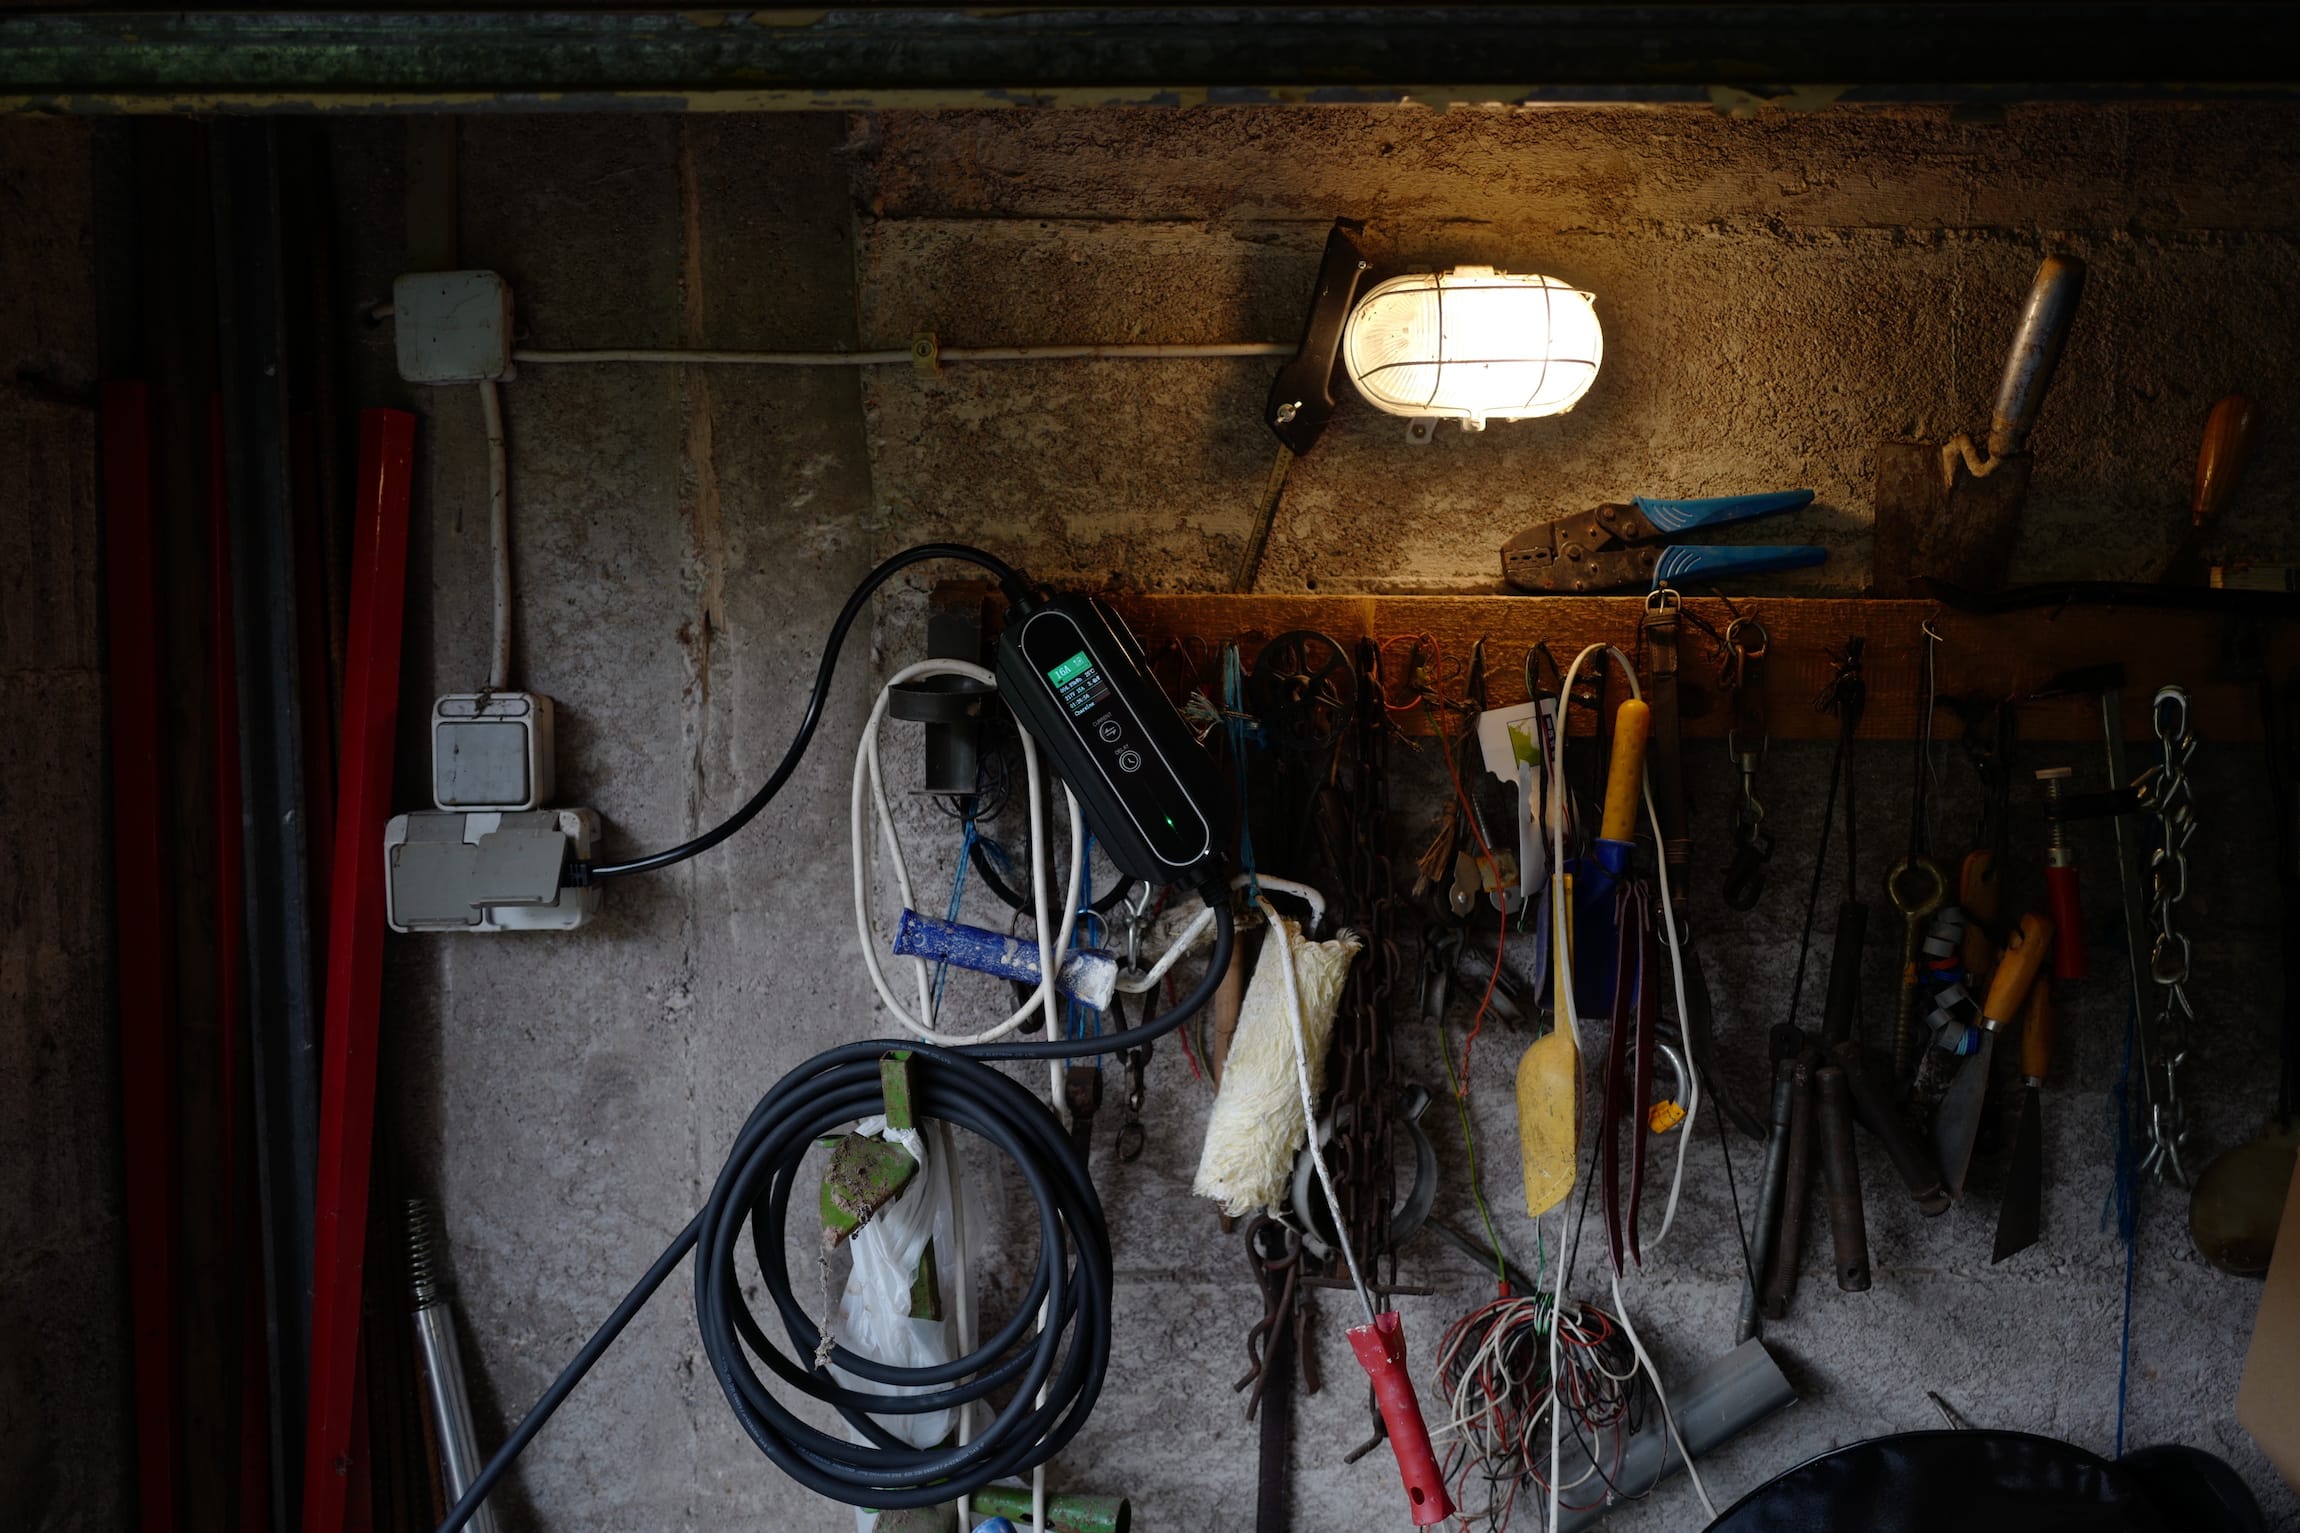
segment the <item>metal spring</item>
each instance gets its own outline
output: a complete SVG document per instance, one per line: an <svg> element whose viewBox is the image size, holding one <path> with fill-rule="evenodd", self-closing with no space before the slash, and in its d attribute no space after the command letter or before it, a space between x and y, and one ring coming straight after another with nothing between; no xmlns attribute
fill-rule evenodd
<svg viewBox="0 0 2300 1533"><path fill-rule="evenodd" d="M423 1199L410 1197L406 1202L407 1232L407 1266L410 1297L416 1309L427 1308L441 1302L443 1285L438 1267L440 1253L436 1222L429 1205Z"/></svg>

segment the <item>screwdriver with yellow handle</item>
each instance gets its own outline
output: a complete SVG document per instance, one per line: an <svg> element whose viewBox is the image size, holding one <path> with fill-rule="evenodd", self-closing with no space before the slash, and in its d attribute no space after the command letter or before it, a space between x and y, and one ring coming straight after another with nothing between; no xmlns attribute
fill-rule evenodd
<svg viewBox="0 0 2300 1533"><path fill-rule="evenodd" d="M1571 978L1573 879L1560 865L1552 868L1550 925L1553 947L1554 1008L1551 1030L1527 1048L1516 1073L1516 1093L1526 1205L1529 1216L1538 1216L1559 1205L1573 1188L1578 1162L1580 1058L1568 1016ZM1638 699L1625 700L1616 713L1606 795L1597 846L1598 860L1612 878L1626 874L1634 841L1636 812L1642 795L1644 753L1651 726L1650 707Z"/></svg>
<svg viewBox="0 0 2300 1533"><path fill-rule="evenodd" d="M2032 913L2025 915L1999 955L1978 1026L1982 1037L1977 1051L1965 1060L1940 1104L1935 1120L1936 1151L1943 1180L1951 1196L1961 1197L1987 1096L1994 1045L1999 1031L2016 1020L2053 943L2054 927L2045 917Z"/></svg>

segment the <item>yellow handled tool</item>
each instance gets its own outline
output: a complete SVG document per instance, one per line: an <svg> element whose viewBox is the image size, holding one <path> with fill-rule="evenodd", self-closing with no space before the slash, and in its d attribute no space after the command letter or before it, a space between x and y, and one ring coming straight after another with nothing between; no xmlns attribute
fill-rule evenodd
<svg viewBox="0 0 2300 1533"><path fill-rule="evenodd" d="M1944 1097L1935 1116L1936 1152L1944 1181L1953 1196L1961 1197L1985 1103L1997 1031L2017 1020L2030 989L2051 949L2055 930L2050 920L2033 913L2024 915L2000 956L1989 985L1980 1025L1981 1036L1978 1051L1967 1057Z"/></svg>
<svg viewBox="0 0 2300 1533"><path fill-rule="evenodd" d="M1643 761L1651 730L1651 709L1645 702L1634 698L1623 701L1615 716L1612 752L1599 839L1626 843L1634 839L1636 818L1641 799Z"/></svg>
<svg viewBox="0 0 2300 1533"><path fill-rule="evenodd" d="M1527 1214L1537 1217L1560 1204L1573 1187L1578 1163L1580 1059L1568 1016L1572 942L1572 878L1557 868L1551 878L1551 933L1554 946L1552 970L1556 985L1552 1027L1525 1052L1516 1074L1516 1091ZM1616 713L1601 840L1618 843L1624 851L1633 838L1636 812L1641 798L1643 758L1650 731L1650 708L1631 698Z"/></svg>

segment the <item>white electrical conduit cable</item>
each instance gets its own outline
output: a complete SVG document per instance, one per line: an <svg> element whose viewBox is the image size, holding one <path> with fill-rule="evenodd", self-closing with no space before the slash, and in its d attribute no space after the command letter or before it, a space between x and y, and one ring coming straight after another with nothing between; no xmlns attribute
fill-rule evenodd
<svg viewBox="0 0 2300 1533"><path fill-rule="evenodd" d="M512 587L509 530L507 449L499 388L495 379L481 379L478 384L487 452L490 538L492 559L493 621L491 659L487 690L493 692L508 690L510 683L512 636Z"/></svg>
<svg viewBox="0 0 2300 1533"><path fill-rule="evenodd" d="M1551 927L1560 977L1559 1001L1578 1054L1581 1040L1571 960L1570 921L1565 894L1564 813L1555 807L1551 811ZM1550 1409L1552 1451L1547 1526L1557 1527L1561 1509L1562 1417L1554 1396L1560 1353L1558 1327L1568 1269L1575 1214L1561 1207L1557 1271L1551 1299L1550 1374L1554 1386ZM1607 1263L1616 1313L1638 1362L1650 1378L1669 1434L1686 1466L1689 1479L1710 1521L1718 1516L1695 1463L1679 1434L1660 1374L1643 1347L1628 1314L1618 1278ZM1680 1197L1685 1161L1699 1105L1698 1074L1687 1069L1687 1111L1681 1125L1677 1160L1664 1220L1649 1249L1666 1236ZM1661 861L1658 887L1668 940L1678 1019L1682 1025L1687 1013L1682 959L1670 899L1665 861ZM1581 666L1601 650L1616 659L1634 698L1642 698L1632 661L1615 646L1594 643L1580 652L1566 670L1559 692L1568 707ZM1554 807L1564 804L1564 761L1569 730L1562 712L1550 763L1550 801ZM1662 833L1648 771L1643 776L1643 802L1657 844ZM1642 1132L1642 1120L1633 1112L1632 1120Z"/></svg>
<svg viewBox="0 0 2300 1533"><path fill-rule="evenodd" d="M849 352L686 350L671 348L627 348L556 351L520 349L513 352L514 363L544 365L619 363L780 367L853 367L915 364L929 361L941 363L1014 363L1065 360L1178 360L1244 358L1291 358L1300 348L1290 343L1177 343L938 347L928 355L908 347Z"/></svg>

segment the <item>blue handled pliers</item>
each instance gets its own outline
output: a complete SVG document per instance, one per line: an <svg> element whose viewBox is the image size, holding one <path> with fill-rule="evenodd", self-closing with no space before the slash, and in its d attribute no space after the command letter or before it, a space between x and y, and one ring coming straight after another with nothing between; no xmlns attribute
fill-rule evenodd
<svg viewBox="0 0 2300 1533"><path fill-rule="evenodd" d="M1702 575L1714 578L1806 567L1824 562L1827 550L1817 546L1717 546L1666 544L1675 534L1799 509L1814 500L1809 489L1685 500L1665 500L1643 497L1542 523L1510 540L1502 549L1503 576L1510 585L1524 591L1578 593L1632 585L1649 579L1654 588Z"/></svg>

